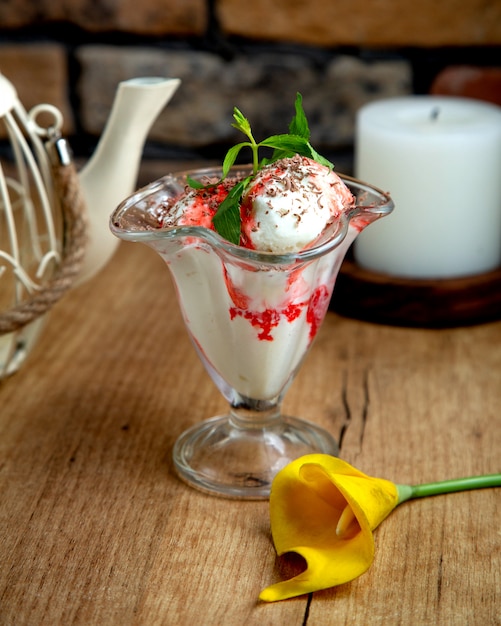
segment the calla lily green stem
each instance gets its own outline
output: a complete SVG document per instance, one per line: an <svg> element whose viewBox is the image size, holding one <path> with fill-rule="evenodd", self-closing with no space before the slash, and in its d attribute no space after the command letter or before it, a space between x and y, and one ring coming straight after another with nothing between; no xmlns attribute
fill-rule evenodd
<svg viewBox="0 0 501 626"><path fill-rule="evenodd" d="M398 497L398 503L400 504L410 499L425 497L449 493L461 491L501 486L501 474L494 474L490 475L468 477L411 486L405 485L397 485Z"/></svg>

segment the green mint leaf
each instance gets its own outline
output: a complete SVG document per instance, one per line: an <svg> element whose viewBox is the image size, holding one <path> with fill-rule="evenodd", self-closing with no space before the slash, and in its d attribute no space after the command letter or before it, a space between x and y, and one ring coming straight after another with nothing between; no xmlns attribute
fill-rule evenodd
<svg viewBox="0 0 501 626"><path fill-rule="evenodd" d="M227 196L220 205L216 213L213 218L213 223L216 230L223 238L238 246L240 240L241 226L240 207L241 199L246 187L252 177L247 177L232 187Z"/></svg>
<svg viewBox="0 0 501 626"><path fill-rule="evenodd" d="M245 134L250 140L252 137L251 127L248 120L242 113L238 108L234 107L233 116L235 120L235 123L232 123L232 126Z"/></svg>
<svg viewBox="0 0 501 626"><path fill-rule="evenodd" d="M291 135L277 135L267 138L259 145L274 148L271 158L261 160L261 167L265 166L284 158L292 157L296 154L309 155L307 140L299 136Z"/></svg>
<svg viewBox="0 0 501 626"><path fill-rule="evenodd" d="M280 135L274 135L269 137L262 141L259 145L274 148L287 153L291 156L294 154L298 153L307 152L304 156L308 156L311 152L311 148L309 145L308 140L301 136L289 134L282 134Z"/></svg>
<svg viewBox="0 0 501 626"><path fill-rule="evenodd" d="M198 180L195 179L188 175L186 181L187 179L187 184L192 188L198 190L205 188L207 185Z"/></svg>
<svg viewBox="0 0 501 626"><path fill-rule="evenodd" d="M222 176L223 180L227 176L231 168L234 164L239 153L243 147L251 147L251 143L247 142L236 144L236 145L229 149L224 159L222 169L223 169Z"/></svg>
<svg viewBox="0 0 501 626"><path fill-rule="evenodd" d="M301 136L289 134L290 135L278 135L272 136L262 141L259 145L270 147L275 149L271 158L263 160L262 165L270 164L280 159L294 156L296 154L310 158L331 169L335 166L327 159L323 157L314 149L306 138Z"/></svg>
<svg viewBox="0 0 501 626"><path fill-rule="evenodd" d="M289 125L289 130L290 134L299 136L303 137L307 140L311 139L310 138L310 131L308 123L302 104L302 96L299 92L296 94L295 107L295 115L292 119Z"/></svg>
<svg viewBox="0 0 501 626"><path fill-rule="evenodd" d="M306 116L302 104L302 96L299 92L296 94L295 107L295 114L289 124L289 134L297 136L309 141L310 135L310 131ZM265 160L262 164L263 165L271 163L283 158L294 156L294 152L285 148L276 148L270 159ZM304 149L304 154L300 151L297 152L304 155L302 156L310 156L309 151Z"/></svg>
<svg viewBox="0 0 501 626"><path fill-rule="evenodd" d="M311 158L317 162L327 167L332 170L333 168L334 170L334 164L326 158L321 155L309 144L310 149L311 153Z"/></svg>

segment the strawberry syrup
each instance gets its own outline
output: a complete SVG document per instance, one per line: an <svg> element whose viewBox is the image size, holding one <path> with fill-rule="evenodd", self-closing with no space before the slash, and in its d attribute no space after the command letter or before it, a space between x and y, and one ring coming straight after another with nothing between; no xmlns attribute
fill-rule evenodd
<svg viewBox="0 0 501 626"><path fill-rule="evenodd" d="M291 323L298 318L305 307L307 307L306 320L310 327L309 338L311 342L315 336L325 315L329 302L329 291L324 284L314 290L309 300L296 303L289 303L282 308L268 308L262 311L253 311L248 309L249 298L233 284L226 269L224 269L224 277L228 292L234 305L229 308L230 320L240 317L250 322L252 326L258 330L257 338L262 341L274 341L272 332L279 324L282 318Z"/></svg>

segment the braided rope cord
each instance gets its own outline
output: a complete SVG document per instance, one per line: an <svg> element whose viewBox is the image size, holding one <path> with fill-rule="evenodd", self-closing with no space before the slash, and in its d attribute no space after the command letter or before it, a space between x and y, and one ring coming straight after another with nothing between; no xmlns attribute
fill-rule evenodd
<svg viewBox="0 0 501 626"><path fill-rule="evenodd" d="M85 251L86 235L85 204L74 163L53 165L53 175L56 194L59 197L63 215L64 235L62 261L51 279L41 290L25 301L0 314L0 335L17 330L44 314L70 289L81 267Z"/></svg>

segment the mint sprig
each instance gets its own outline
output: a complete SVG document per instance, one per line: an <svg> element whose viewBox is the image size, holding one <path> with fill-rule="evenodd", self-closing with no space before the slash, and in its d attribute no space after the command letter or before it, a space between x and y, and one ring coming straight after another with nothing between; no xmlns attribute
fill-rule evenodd
<svg viewBox="0 0 501 626"><path fill-rule="evenodd" d="M241 199L247 187L253 178L261 168L283 158L293 157L297 154L310 158L332 169L333 165L330 161L320 155L310 144L310 130L302 104L302 95L297 92L295 102L295 113L289 125L289 133L273 135L257 143L252 133L251 126L248 120L236 106L233 112L234 122L232 126L243 133L249 140L237 144L228 150L222 165L222 181L226 178L243 148L250 148L252 153L252 174L235 185L221 204L213 218L213 223L216 230L223 238L237 245L239 244L241 227L240 212ZM265 158L259 161L259 148L272 148L273 152L270 158ZM188 184L197 189L205 187L199 182L188 177Z"/></svg>

